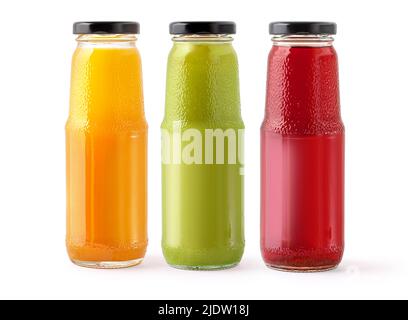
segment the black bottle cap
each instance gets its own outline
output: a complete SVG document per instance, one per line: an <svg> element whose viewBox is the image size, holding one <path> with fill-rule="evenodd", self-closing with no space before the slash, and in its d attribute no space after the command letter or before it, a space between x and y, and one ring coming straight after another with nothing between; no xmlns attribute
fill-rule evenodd
<svg viewBox="0 0 408 320"><path fill-rule="evenodd" d="M140 26L138 22L102 21L97 22L78 22L74 23L73 28L73 34L139 34L140 30Z"/></svg>
<svg viewBox="0 0 408 320"><path fill-rule="evenodd" d="M169 28L170 34L174 35L178 35L205 34L236 34L236 23L229 21L192 21L190 22L175 22L171 23Z"/></svg>
<svg viewBox="0 0 408 320"><path fill-rule="evenodd" d="M335 35L337 32L337 27L336 23L330 22L274 22L269 24L269 33L273 35L309 35L307 34L314 35Z"/></svg>

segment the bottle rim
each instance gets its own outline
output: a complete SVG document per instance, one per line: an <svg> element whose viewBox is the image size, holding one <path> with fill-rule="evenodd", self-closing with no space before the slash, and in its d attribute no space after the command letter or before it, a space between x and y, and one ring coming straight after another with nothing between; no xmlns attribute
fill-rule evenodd
<svg viewBox="0 0 408 320"><path fill-rule="evenodd" d="M274 35L272 38L273 45L281 46L298 47L328 47L332 46L335 39L332 35L301 35Z"/></svg>
<svg viewBox="0 0 408 320"><path fill-rule="evenodd" d="M232 36L228 34L185 34L187 35L182 34L180 35L175 35L172 37L172 41L175 42L209 42L218 43L231 42L234 40Z"/></svg>

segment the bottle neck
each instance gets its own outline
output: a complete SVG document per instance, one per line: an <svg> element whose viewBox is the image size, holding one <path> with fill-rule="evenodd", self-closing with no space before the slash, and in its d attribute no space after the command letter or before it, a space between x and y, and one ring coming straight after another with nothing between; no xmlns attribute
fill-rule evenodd
<svg viewBox="0 0 408 320"><path fill-rule="evenodd" d="M300 47L329 47L333 45L334 40L333 36L329 35L285 35L283 36L274 36L272 39L274 46Z"/></svg>
<svg viewBox="0 0 408 320"><path fill-rule="evenodd" d="M191 35L178 35L173 37L172 40L175 42L206 42L221 43L232 42L233 40L232 36L224 34L193 34Z"/></svg>
<svg viewBox="0 0 408 320"><path fill-rule="evenodd" d="M85 35L80 35L75 39L78 43L78 47L105 47L126 48L135 47L137 39L136 35L132 34L87 34Z"/></svg>

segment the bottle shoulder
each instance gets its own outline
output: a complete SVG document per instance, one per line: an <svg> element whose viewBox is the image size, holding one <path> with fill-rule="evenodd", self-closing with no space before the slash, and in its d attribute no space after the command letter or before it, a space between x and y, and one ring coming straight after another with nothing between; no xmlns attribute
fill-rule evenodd
<svg viewBox="0 0 408 320"><path fill-rule="evenodd" d="M230 60L230 62L237 62L237 55L235 50L231 43L219 43L193 42L195 43L187 42L176 42L171 49L168 56L168 63L170 64L179 61L187 62L200 60L203 61L215 61L221 58Z"/></svg>

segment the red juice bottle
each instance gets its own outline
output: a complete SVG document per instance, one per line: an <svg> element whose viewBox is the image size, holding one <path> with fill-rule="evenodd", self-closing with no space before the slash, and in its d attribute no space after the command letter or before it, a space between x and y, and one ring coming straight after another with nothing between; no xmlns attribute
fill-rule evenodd
<svg viewBox="0 0 408 320"><path fill-rule="evenodd" d="M341 119L338 77L338 63L336 51L332 45L333 37L336 33L336 24L316 22L281 22L270 24L270 32L273 36L273 46L269 56L265 118L261 130L261 248L265 263L270 267L282 270L305 272L329 270L336 267L341 261L344 249L344 126Z"/></svg>

